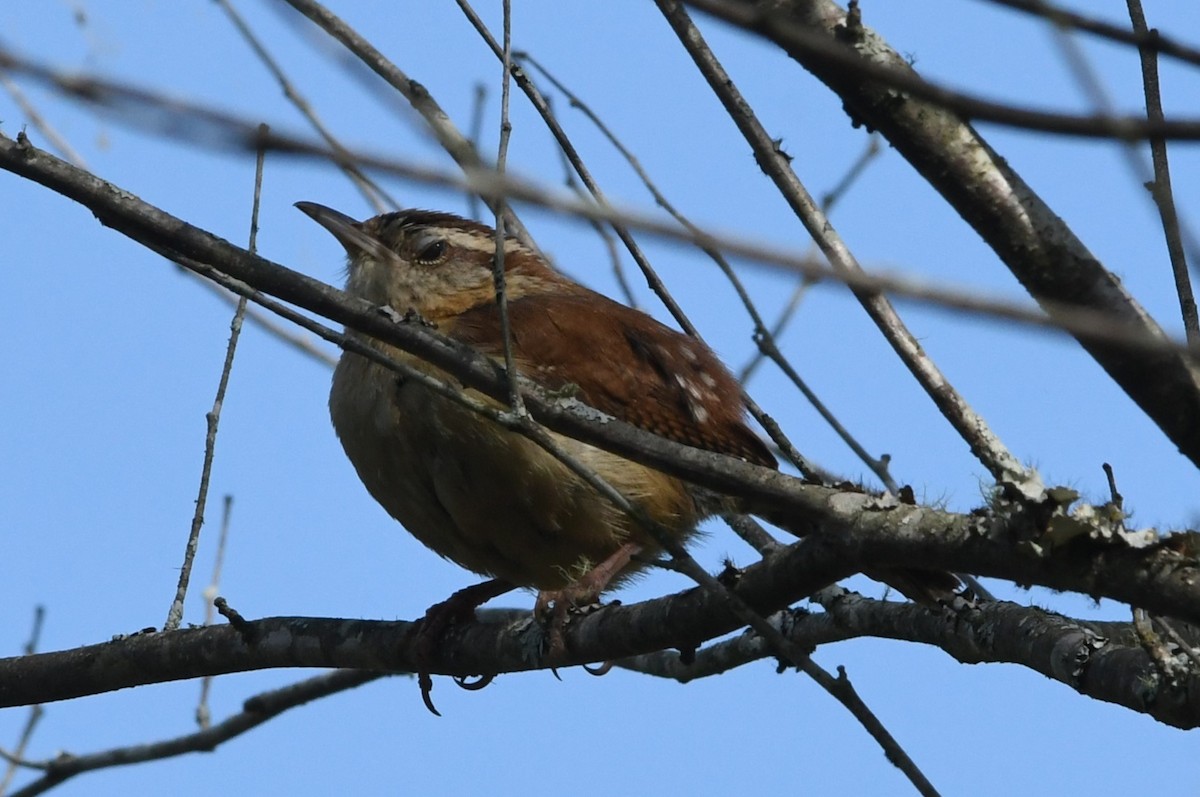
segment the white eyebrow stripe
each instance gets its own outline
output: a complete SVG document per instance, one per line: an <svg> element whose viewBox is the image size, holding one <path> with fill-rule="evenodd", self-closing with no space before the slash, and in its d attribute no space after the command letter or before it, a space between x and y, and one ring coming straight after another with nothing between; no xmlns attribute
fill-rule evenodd
<svg viewBox="0 0 1200 797"><path fill-rule="evenodd" d="M424 229L435 230L443 234L447 243L455 247L473 251L481 252L491 255L495 253L495 239L491 236L484 236L474 232L469 232L448 227L441 227L431 226ZM528 249L514 239L506 239L504 246L505 253L528 252Z"/></svg>

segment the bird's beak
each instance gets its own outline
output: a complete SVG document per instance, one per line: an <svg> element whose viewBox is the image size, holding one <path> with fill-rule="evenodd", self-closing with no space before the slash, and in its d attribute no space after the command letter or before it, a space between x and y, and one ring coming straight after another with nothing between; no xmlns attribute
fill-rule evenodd
<svg viewBox="0 0 1200 797"><path fill-rule="evenodd" d="M302 201L295 203L295 206L323 227L337 239L351 256L363 253L375 253L380 247L380 243L373 237L363 231L361 223L340 212L317 203Z"/></svg>

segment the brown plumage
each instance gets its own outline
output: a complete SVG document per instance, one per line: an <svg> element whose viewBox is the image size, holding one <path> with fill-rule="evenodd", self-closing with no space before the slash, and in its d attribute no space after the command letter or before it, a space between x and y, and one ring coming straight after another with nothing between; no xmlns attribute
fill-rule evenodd
<svg viewBox="0 0 1200 797"><path fill-rule="evenodd" d="M570 390L581 401L619 419L682 444L739 457L755 464L776 467L776 460L758 436L746 426L738 383L703 344L657 323L647 324L647 315L591 292L574 295L529 295L508 302L513 354L522 373L549 390ZM457 316L449 330L451 336L499 359L504 355L498 313L495 305L482 305Z"/></svg>
<svg viewBox="0 0 1200 797"><path fill-rule="evenodd" d="M330 399L331 418L346 452L371 495L427 547L469 569L517 586L557 592L583 581L589 594L626 578L642 566L630 557L637 551L657 548L648 534L554 457L524 437L501 428L460 405L359 356L347 352L336 369ZM609 300L553 271L537 254L511 239L505 241L505 265L513 352L521 374L551 390L567 391L603 412L679 442L774 467L775 458L745 422L738 383L704 344L670 329L645 314ZM405 210L358 222L322 206L302 202L298 206L333 233L349 252L348 292L403 313L414 310L444 333L502 361L503 347L491 273L496 241L491 228L444 213ZM569 438L555 436L568 453L617 488L650 517L684 540L703 518L721 508L716 499L658 471ZM443 378L445 373L387 345L365 339L389 355Z"/></svg>

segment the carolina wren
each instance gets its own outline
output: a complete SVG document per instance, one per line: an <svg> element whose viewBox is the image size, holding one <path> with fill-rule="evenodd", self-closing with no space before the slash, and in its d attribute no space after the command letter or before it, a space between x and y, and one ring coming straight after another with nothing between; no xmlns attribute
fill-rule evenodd
<svg viewBox="0 0 1200 797"><path fill-rule="evenodd" d="M501 581L483 600L518 585L552 593L589 578L592 596L611 583L619 583L643 566L633 554L658 548L642 528L538 445L360 356L344 352L333 377L329 408L337 435L368 492L426 547L468 569ZM601 411L676 441L774 468L776 460L746 423L737 382L704 344L586 288L550 268L539 255L510 237L503 245L513 355L520 374L550 390L564 390ZM296 206L332 233L348 252L347 292L403 314L413 310L443 333L503 362L503 344L492 274L496 235L490 227L446 213L408 209L360 221L318 204L302 202ZM649 516L683 540L693 533L700 521L723 507L711 496L661 472L572 439L555 436L567 453L599 474ZM435 367L375 339L362 340L391 357L443 378L450 378Z"/></svg>

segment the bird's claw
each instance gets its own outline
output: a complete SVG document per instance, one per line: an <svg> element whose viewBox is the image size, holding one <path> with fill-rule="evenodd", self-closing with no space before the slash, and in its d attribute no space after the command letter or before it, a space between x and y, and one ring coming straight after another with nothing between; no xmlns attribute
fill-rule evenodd
<svg viewBox="0 0 1200 797"><path fill-rule="evenodd" d="M606 675L614 666L612 661L606 661L596 666L594 666L587 664L582 665L582 667L588 674L599 677Z"/></svg>
<svg viewBox="0 0 1200 797"><path fill-rule="evenodd" d="M454 676L452 680L461 688L468 691L478 691L488 686L495 678L494 674L480 675L473 681L469 680L467 676Z"/></svg>

